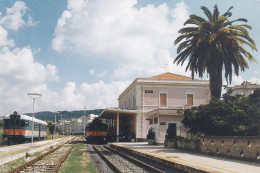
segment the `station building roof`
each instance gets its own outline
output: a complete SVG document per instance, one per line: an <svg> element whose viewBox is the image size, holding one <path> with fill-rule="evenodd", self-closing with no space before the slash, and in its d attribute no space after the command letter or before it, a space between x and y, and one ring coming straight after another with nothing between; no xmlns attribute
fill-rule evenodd
<svg viewBox="0 0 260 173"><path fill-rule="evenodd" d="M115 119L118 112L119 114L120 115L135 115L139 113L139 111L137 110L122 109L118 108L107 108L98 116L102 119Z"/></svg>

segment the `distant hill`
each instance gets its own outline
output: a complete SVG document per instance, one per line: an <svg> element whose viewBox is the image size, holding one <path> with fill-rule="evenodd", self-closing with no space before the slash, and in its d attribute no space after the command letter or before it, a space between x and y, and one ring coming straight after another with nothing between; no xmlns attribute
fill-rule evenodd
<svg viewBox="0 0 260 173"><path fill-rule="evenodd" d="M69 120L73 118L77 118L81 117L85 115L93 114L98 115L104 110L102 109L97 109L93 110L87 110L69 111L58 111L60 112L56 114L56 121L62 120L61 119L61 114L63 119ZM54 122L55 120L55 113L53 112L47 111L43 111L45 112L38 112L34 114L36 118L43 120L50 121ZM32 113L24 113L27 115L32 116Z"/></svg>

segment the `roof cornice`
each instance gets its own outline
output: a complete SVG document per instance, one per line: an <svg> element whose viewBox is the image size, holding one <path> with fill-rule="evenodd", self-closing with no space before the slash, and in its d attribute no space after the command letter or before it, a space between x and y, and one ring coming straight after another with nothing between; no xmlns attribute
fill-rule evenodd
<svg viewBox="0 0 260 173"><path fill-rule="evenodd" d="M209 80L198 80L180 79L175 79L157 78L136 78L123 92L119 95L118 100L122 97L134 87L138 84L146 84L161 85L165 85L182 86L209 86Z"/></svg>

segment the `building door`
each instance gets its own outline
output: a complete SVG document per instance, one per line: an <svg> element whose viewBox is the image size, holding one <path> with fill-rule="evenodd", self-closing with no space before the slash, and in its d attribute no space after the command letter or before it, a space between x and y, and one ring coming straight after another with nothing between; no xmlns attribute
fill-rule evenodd
<svg viewBox="0 0 260 173"><path fill-rule="evenodd" d="M177 131L176 127L176 123L169 123L168 125L168 129L167 132L168 130L168 135L171 140L173 138L176 137L176 131Z"/></svg>

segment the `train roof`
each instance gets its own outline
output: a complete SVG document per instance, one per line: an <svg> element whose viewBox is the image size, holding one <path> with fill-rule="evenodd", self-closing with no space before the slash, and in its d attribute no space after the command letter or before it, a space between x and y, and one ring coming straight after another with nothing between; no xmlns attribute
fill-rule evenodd
<svg viewBox="0 0 260 173"><path fill-rule="evenodd" d="M20 119L27 120L28 120L32 121L32 117L27 115L20 115ZM46 122L36 118L34 118L33 121L39 123L47 125L47 123ZM4 116L3 119L10 119L10 115L12 114L8 114Z"/></svg>

